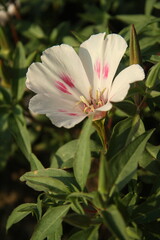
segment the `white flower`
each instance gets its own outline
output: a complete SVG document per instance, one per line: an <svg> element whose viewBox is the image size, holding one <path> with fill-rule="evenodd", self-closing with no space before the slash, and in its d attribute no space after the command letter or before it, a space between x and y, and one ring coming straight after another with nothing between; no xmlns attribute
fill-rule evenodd
<svg viewBox="0 0 160 240"><path fill-rule="evenodd" d="M20 4L19 0L17 0L13 3L8 1L6 4L6 10L5 8L1 3L0 6L0 24L1 26L5 26L7 22L8 22L10 17L15 16L16 16L17 12L17 7L21 6L20 5Z"/></svg>
<svg viewBox="0 0 160 240"><path fill-rule="evenodd" d="M86 116L94 115L94 121L103 118L106 114L106 112L112 108L112 102L118 102L123 100L127 94L131 83L145 79L143 68L136 64L132 65L126 68L122 71L114 78L116 72L121 59L124 54L127 47L127 43L120 35L114 34L110 34L105 37L105 33L98 33L100 34L93 35L87 40L80 45L78 56L72 47L65 44L54 46L44 51L42 57L41 56L42 63L34 63L28 68L26 86L37 94L30 100L29 109L36 113L45 114L49 117L53 124L59 127L71 128L83 120Z"/></svg>

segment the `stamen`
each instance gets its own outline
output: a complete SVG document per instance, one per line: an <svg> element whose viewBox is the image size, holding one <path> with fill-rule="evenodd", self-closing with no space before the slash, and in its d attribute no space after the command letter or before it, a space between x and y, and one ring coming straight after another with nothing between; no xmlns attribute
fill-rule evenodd
<svg viewBox="0 0 160 240"><path fill-rule="evenodd" d="M80 107L84 113L88 114L93 113L94 113L96 109L104 105L105 103L103 93L104 93L106 89L105 87L102 91L98 90L96 90L96 95L94 99L92 96L92 88L89 92L90 96L90 100L87 100L84 96L80 96L80 101L75 105L80 104L81 104Z"/></svg>
<svg viewBox="0 0 160 240"><path fill-rule="evenodd" d="M87 105L89 107L90 106L88 102L84 96L80 96L81 101Z"/></svg>

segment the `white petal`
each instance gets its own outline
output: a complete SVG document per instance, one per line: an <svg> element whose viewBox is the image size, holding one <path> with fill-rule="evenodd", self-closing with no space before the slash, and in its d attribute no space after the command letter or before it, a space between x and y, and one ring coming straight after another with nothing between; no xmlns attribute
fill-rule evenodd
<svg viewBox="0 0 160 240"><path fill-rule="evenodd" d="M111 89L109 93L108 100L111 102L118 102L123 100L126 96L130 87L130 84L134 82L143 80L145 77L144 71L142 67L139 65L137 63L126 68L118 74L113 83L111 87Z"/></svg>
<svg viewBox="0 0 160 240"><path fill-rule="evenodd" d="M108 111L112 108L112 104L109 102L108 101L105 105L95 110L100 111Z"/></svg>
<svg viewBox="0 0 160 240"><path fill-rule="evenodd" d="M49 117L53 124L57 126L57 127L61 127L70 128L74 126L78 123L82 121L86 116L81 110L75 102L64 99L60 99L59 96L48 94L37 94L37 95L33 97L30 101L29 105L29 109L35 113L46 114L47 117Z"/></svg>
<svg viewBox="0 0 160 240"><path fill-rule="evenodd" d="M110 34L105 37L105 33L101 33L96 35L92 35L88 40L81 44L79 51L79 55L82 61L87 74L92 86L93 86L94 94L97 89L104 90L102 89L106 88L105 94L107 94L109 88L110 88L113 78L118 67L120 61L125 52L127 45L126 41L119 35L115 34Z"/></svg>
<svg viewBox="0 0 160 240"><path fill-rule="evenodd" d="M63 45L56 46L49 48L43 52L43 54L41 58L42 59L42 63L52 72L53 76L55 76L61 79L61 76L65 76L69 78L72 82L79 93L79 95L83 95L87 98L89 98L89 96L90 84L83 66L81 61L79 57L75 51L72 47L65 44L61 44Z"/></svg>
<svg viewBox="0 0 160 240"><path fill-rule="evenodd" d="M47 68L41 63L33 63L29 68L27 73L27 77L26 84L27 88L28 88L36 93L53 93L57 92L58 95L58 92L54 85L55 80L57 80L54 75L50 72L48 68Z"/></svg>

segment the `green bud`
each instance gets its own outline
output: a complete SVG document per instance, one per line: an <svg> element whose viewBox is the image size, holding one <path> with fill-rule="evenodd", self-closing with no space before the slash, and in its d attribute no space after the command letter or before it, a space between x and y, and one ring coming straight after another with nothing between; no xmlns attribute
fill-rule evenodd
<svg viewBox="0 0 160 240"><path fill-rule="evenodd" d="M141 57L140 48L137 35L134 25L131 25L130 36L130 48L129 46L130 50L130 65L134 64L138 64L142 65L142 61Z"/></svg>

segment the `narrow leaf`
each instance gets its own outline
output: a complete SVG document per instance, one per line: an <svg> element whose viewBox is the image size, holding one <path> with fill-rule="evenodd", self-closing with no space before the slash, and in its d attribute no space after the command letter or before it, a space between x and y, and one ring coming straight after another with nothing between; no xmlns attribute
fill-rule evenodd
<svg viewBox="0 0 160 240"><path fill-rule="evenodd" d="M98 237L98 230L99 226L93 226L89 228L84 230L79 231L73 234L69 239L70 240L96 240L100 239Z"/></svg>
<svg viewBox="0 0 160 240"><path fill-rule="evenodd" d="M101 194L103 198L104 200L105 198L106 193L107 195L108 189L108 168L106 158L104 154L104 152L101 153L100 164L99 170L98 185L98 190Z"/></svg>
<svg viewBox="0 0 160 240"><path fill-rule="evenodd" d="M36 157L31 151L31 145L29 137L29 134L26 127L25 119L24 119L21 107L18 105L14 108L12 116L11 114L9 118L9 127L12 134L15 139L16 142L19 147L26 158L30 163L31 167L32 170L44 168L43 167L42 165Z"/></svg>
<svg viewBox="0 0 160 240"><path fill-rule="evenodd" d="M91 162L90 143L90 138L92 127L92 118L89 118L85 123L84 127L83 128L79 139L79 143L76 150L75 159L73 164L73 168L75 176L76 179L82 190L83 190L85 185L90 168Z"/></svg>
<svg viewBox="0 0 160 240"><path fill-rule="evenodd" d="M136 117L130 117L123 120L117 123L113 129L111 137L109 142L109 146L107 154L107 158L108 160L112 158L115 154L116 156L120 150L128 145L135 136L137 133L140 126L141 121L138 115L134 116Z"/></svg>
<svg viewBox="0 0 160 240"><path fill-rule="evenodd" d="M126 231L126 225L123 218L121 214L115 205L110 205L112 206L107 207L107 210L102 212L101 214L104 220L104 222L109 229L117 239L122 240L129 240L129 238Z"/></svg>
<svg viewBox="0 0 160 240"><path fill-rule="evenodd" d="M151 131L146 132L138 137L117 155L114 157L109 161L110 177L112 185L110 192L111 196L115 190L115 189L119 191L129 182L135 173L137 168L138 162L145 147L148 140L153 132L153 130Z"/></svg>
<svg viewBox="0 0 160 240"><path fill-rule="evenodd" d="M14 58L13 72L12 89L13 97L18 101L20 100L23 95L25 87L25 82L26 68L26 61L25 50L21 42L18 42L17 46L16 47Z"/></svg>
<svg viewBox="0 0 160 240"><path fill-rule="evenodd" d="M13 210L7 221L6 228L7 232L9 228L14 224L20 221L29 214L33 212L36 208L37 205L33 203L26 203L22 204Z"/></svg>
<svg viewBox="0 0 160 240"><path fill-rule="evenodd" d="M160 78L160 62L158 63L152 67L147 78L145 83L148 88L151 88L159 84Z"/></svg>
<svg viewBox="0 0 160 240"><path fill-rule="evenodd" d="M51 230L54 229L55 232L57 228L58 228L61 223L63 219L67 213L70 207L69 205L63 205L65 206L60 206L51 208L47 210L47 211L43 216L42 218L37 225L33 234L31 238L31 240L43 240L49 235L50 235Z"/></svg>

